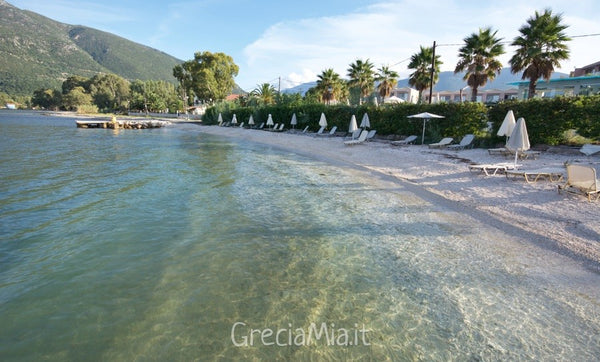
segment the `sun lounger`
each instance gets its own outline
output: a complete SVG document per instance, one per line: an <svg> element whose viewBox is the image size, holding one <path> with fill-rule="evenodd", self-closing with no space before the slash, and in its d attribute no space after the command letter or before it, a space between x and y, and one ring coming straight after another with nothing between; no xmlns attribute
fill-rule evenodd
<svg viewBox="0 0 600 362"><path fill-rule="evenodd" d="M567 182L563 185L558 185L558 192L564 191L569 193L580 194L587 196L589 202L594 198L597 200L600 199L600 182L596 177L596 172L595 167L570 164L566 164L567 176Z"/></svg>
<svg viewBox="0 0 600 362"><path fill-rule="evenodd" d="M329 133L317 133L318 136L333 136L335 133L337 129L337 126L333 126Z"/></svg>
<svg viewBox="0 0 600 362"><path fill-rule="evenodd" d="M374 137L376 133L376 130L370 130L367 135L366 141L368 141Z"/></svg>
<svg viewBox="0 0 600 362"><path fill-rule="evenodd" d="M454 145L450 145L449 144L448 149L457 150L461 150L467 148L472 148L473 146L474 137L476 137L472 134L466 134L462 139L459 144Z"/></svg>
<svg viewBox="0 0 600 362"><path fill-rule="evenodd" d="M244 124L246 123L242 122L241 122L239 126L239 128L244 128Z"/></svg>
<svg viewBox="0 0 600 362"><path fill-rule="evenodd" d="M345 138L348 138L353 140L359 137L362 131L362 129L358 128L360 129L357 129L353 132L347 134Z"/></svg>
<svg viewBox="0 0 600 362"><path fill-rule="evenodd" d="M585 144L581 147L580 152L588 156L590 156L597 153L600 153L600 145L586 144Z"/></svg>
<svg viewBox="0 0 600 362"><path fill-rule="evenodd" d="M316 134L318 135L323 133L325 129L325 126L321 126L319 130L318 130Z"/></svg>
<svg viewBox="0 0 600 362"><path fill-rule="evenodd" d="M436 143L428 144L429 148L444 148L450 144L453 140L453 138L449 137L445 138L444 138L440 141Z"/></svg>
<svg viewBox="0 0 600 362"><path fill-rule="evenodd" d="M360 135L358 139L345 141L344 142L345 145L354 145L358 144L363 143L365 142L369 131L363 130Z"/></svg>
<svg viewBox="0 0 600 362"><path fill-rule="evenodd" d="M306 126L301 133L305 134L306 132L307 134L308 130L309 126Z"/></svg>
<svg viewBox="0 0 600 362"><path fill-rule="evenodd" d="M552 168L540 168L542 169L519 170L506 170L505 173L507 178L512 178L513 180L518 178L523 177L527 183L532 183L536 182L541 179L545 179L554 182L558 182L563 180L564 176L564 169Z"/></svg>
<svg viewBox="0 0 600 362"><path fill-rule="evenodd" d="M513 163L496 163L494 164L477 164L469 165L469 170L472 172L483 172L487 176L491 176L495 175L499 173L504 173L508 170L513 170L521 166Z"/></svg>
<svg viewBox="0 0 600 362"><path fill-rule="evenodd" d="M392 145L399 145L397 146L406 145L413 143L417 140L418 136L414 135L411 135L402 140L394 141L391 142Z"/></svg>
<svg viewBox="0 0 600 362"><path fill-rule="evenodd" d="M283 132L284 130L284 128L285 124L283 123L278 126L280 127L274 127L273 131L276 132Z"/></svg>
<svg viewBox="0 0 600 362"><path fill-rule="evenodd" d="M497 155L510 156L514 157L516 151L505 148L494 148L492 149L488 149L488 153L491 155ZM518 155L519 159L537 159L537 157L542 153L538 151L529 150L525 151L519 151Z"/></svg>

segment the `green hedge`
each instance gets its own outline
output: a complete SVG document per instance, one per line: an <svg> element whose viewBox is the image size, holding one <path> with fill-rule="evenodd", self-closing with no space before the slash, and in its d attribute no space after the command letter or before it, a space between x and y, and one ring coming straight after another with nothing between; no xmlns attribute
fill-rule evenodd
<svg viewBox="0 0 600 362"><path fill-rule="evenodd" d="M239 122L247 122L251 113L257 125L266 121L270 113L275 123L285 122L288 126L294 112L297 116L298 122L297 128L302 129L308 125L313 132L319 128L318 124L322 111L327 116L328 128L335 126L342 131L347 130L351 116L355 115L359 125L365 112L368 113L372 129L376 129L378 135L404 137L412 134L420 136L422 131L423 119L406 118L407 116L423 112L428 112L444 116L446 118L427 120L425 138L425 142L437 141L444 137L452 137L458 141L466 134L471 133L476 135L477 143L483 146L490 146L503 143L506 138L495 135L508 110L513 110L516 118L525 117L531 144L536 145L543 144L554 145L567 143L564 132L574 129L579 135L600 142L600 96L583 96L581 97L561 97L549 99L535 99L524 101L508 101L489 106L477 103L404 104L376 106L368 105L357 107L342 105L329 106L322 104L308 104L297 106L238 107L233 103L221 103L208 109L203 118L203 123L209 125L217 123L218 114L221 113L224 120L229 121L235 113Z"/></svg>

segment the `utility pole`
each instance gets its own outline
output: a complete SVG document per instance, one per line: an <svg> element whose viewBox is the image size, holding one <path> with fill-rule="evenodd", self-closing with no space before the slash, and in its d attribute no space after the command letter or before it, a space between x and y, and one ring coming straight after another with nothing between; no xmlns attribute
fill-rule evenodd
<svg viewBox="0 0 600 362"><path fill-rule="evenodd" d="M432 100L432 91L434 78L435 70L435 55L436 41L434 41L433 44L432 60L431 67L430 81L429 98L429 104L431 104Z"/></svg>

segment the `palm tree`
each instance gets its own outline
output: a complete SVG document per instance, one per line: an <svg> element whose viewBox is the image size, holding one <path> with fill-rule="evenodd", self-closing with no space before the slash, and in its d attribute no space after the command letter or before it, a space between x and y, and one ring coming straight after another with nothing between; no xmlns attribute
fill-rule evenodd
<svg viewBox="0 0 600 362"><path fill-rule="evenodd" d="M390 96L393 89L397 83L397 79L399 76L397 72L390 70L388 66L382 66L378 71L376 75L375 80L379 82L377 88L380 96L384 99Z"/></svg>
<svg viewBox="0 0 600 362"><path fill-rule="evenodd" d="M271 84L267 83L262 84L257 86L251 93L251 94L259 99L264 105L273 104L275 101L275 95L277 91Z"/></svg>
<svg viewBox="0 0 600 362"><path fill-rule="evenodd" d="M511 45L518 47L514 54L510 60L511 70L514 74L524 70L522 79L530 79L529 86L528 98L532 98L536 91L537 81L541 78L548 81L553 73L555 67L560 67L560 61L569 59L569 50L566 42L571 40L563 31L569 26L561 24L562 18L562 14L552 15L551 9L546 9L543 14L537 12L527 20L527 24L523 25L518 31L522 34L514 39Z"/></svg>
<svg viewBox="0 0 600 362"><path fill-rule="evenodd" d="M342 90L344 83L341 79L339 74L335 72L332 68L323 71L318 77L316 89L322 100L328 104L333 100L341 98L342 94Z"/></svg>
<svg viewBox="0 0 600 362"><path fill-rule="evenodd" d="M350 79L349 86L359 88L361 96L359 100L359 104L362 104L362 98L368 97L374 89L374 79L373 64L368 61L370 60L363 61L359 59L354 63L350 64L350 68L348 68L348 75Z"/></svg>
<svg viewBox="0 0 600 362"><path fill-rule="evenodd" d="M422 92L431 85L431 69L433 54L433 48L420 46L420 51L411 56L408 68L415 71L409 75L409 85L413 86L419 93L419 103L422 99ZM440 56L436 54L434 64L433 83L437 83L439 78L440 66L443 63L439 60Z"/></svg>
<svg viewBox="0 0 600 362"><path fill-rule="evenodd" d="M479 33L474 33L464 39L465 44L459 49L459 59L454 72L455 74L462 71L466 71L463 78L472 89L471 101L477 101L478 87L483 86L489 81L493 80L500 72L502 68L502 63L495 58L504 54L504 47L501 43L502 38L496 38L497 31L492 32L490 27L483 29L479 29Z"/></svg>

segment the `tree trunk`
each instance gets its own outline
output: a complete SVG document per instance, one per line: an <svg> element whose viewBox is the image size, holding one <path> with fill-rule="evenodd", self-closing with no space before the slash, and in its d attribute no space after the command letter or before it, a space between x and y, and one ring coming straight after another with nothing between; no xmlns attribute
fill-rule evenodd
<svg viewBox="0 0 600 362"><path fill-rule="evenodd" d="M536 90L537 83L537 79L531 79L529 85L529 90L528 97L526 98L530 99L534 97Z"/></svg>
<svg viewBox="0 0 600 362"><path fill-rule="evenodd" d="M476 87L472 87L471 100L471 102L477 102L478 91L478 87L474 86Z"/></svg>

